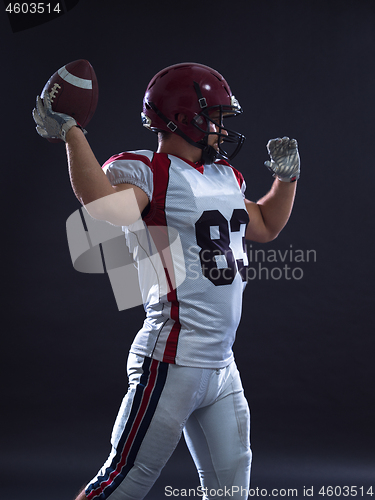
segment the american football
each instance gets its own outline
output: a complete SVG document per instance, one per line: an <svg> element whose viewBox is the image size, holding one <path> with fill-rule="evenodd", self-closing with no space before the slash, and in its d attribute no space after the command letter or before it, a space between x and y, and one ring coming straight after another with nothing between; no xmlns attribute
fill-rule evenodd
<svg viewBox="0 0 375 500"><path fill-rule="evenodd" d="M67 64L54 73L43 88L42 99L47 91L49 94L53 111L66 114L74 118L80 126L84 128L88 124L92 118L96 109L98 100L98 85L96 76L92 66L87 60L81 59Z"/></svg>

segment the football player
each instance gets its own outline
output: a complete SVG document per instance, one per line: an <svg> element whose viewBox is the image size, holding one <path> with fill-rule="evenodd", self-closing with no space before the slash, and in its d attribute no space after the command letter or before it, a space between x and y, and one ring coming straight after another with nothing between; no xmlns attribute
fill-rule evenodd
<svg viewBox="0 0 375 500"><path fill-rule="evenodd" d="M291 213L300 166L296 140L286 137L270 140L267 146L271 158L266 164L275 178L269 192L256 203L245 199L245 179L230 163L238 153L245 139L243 135L227 127L227 120L241 113L242 109L223 76L210 67L191 62L166 67L151 79L144 96L142 117L143 125L158 135L158 147L156 152L146 150L121 153L111 157L101 168L81 129L71 117L53 112L47 94L42 101L39 97L34 115L39 134L46 138L55 137L65 139L71 182L76 196L94 218L122 226L130 249L138 263L139 278L147 317L132 344L128 359L129 388L120 408L111 437L112 451L101 469L79 494L76 500L91 499L130 500L142 499L153 485L183 434L198 471L205 497L211 499L230 493L233 498L241 498L249 488L251 461L249 410L232 350L241 313L242 296L246 281L247 260L245 239L261 242L273 241L285 225ZM159 254L169 287L167 291L160 288L158 271L150 279L150 259L144 257L145 248L150 240ZM169 247L171 230L177 231L183 251L182 259ZM176 286L176 275L184 264L184 280Z"/></svg>

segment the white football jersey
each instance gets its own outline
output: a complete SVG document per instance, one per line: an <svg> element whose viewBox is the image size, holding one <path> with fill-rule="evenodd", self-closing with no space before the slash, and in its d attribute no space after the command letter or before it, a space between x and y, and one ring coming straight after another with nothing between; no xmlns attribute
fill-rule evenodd
<svg viewBox="0 0 375 500"><path fill-rule="evenodd" d="M131 347L133 353L180 365L213 368L226 367L233 359L232 347L241 315L243 290L245 286L247 259L245 244L245 231L249 220L244 201L245 183L241 174L222 159L212 164L197 165L172 155L142 150L122 153L111 158L102 166L112 184L130 183L140 187L150 199L149 206L142 215L142 220L124 229L127 244L133 255L138 267L139 281L146 313L146 318ZM158 278L160 274L151 258L155 251L160 255L169 287L165 289ZM173 242L178 237L183 250L183 255L173 251Z"/></svg>

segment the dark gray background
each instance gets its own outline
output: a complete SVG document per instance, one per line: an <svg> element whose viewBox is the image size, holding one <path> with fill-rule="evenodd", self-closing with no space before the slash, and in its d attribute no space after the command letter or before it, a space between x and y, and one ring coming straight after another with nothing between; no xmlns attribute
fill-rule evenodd
<svg viewBox="0 0 375 500"><path fill-rule="evenodd" d="M263 164L267 157L265 145L269 138L286 135L297 138L303 165L293 216L279 238L266 246L252 244L251 249L316 250L316 261L286 264L303 269L303 279L252 279L245 292L243 316L234 348L252 414L253 488L297 488L302 499L304 487L314 486L314 498L325 498L318 494L320 486L354 486L375 489L374 416L374 359L373 214L375 103L375 1L240 1L102 1L82 0L60 19L14 34L4 12L0 17L1 45L2 228L3 282L1 471L0 494L3 500L61 500L71 498L96 471L108 453L110 430L127 383L125 367L128 348L143 319L142 307L119 313L107 276L76 273L72 266L66 238L65 221L79 206L70 187L63 145L49 144L36 134L30 112L47 79L61 66L75 59L87 58L95 68L100 90L98 109L88 128L88 139L100 163L121 150L155 148L155 136L142 128L139 115L146 84L159 69L178 62L193 61L212 66L225 76L245 112L231 125L246 135L247 141L233 164L246 176L248 199L256 200L265 193L273 181ZM198 478L183 441L148 498L163 499L166 485L181 489L198 487ZM262 263L271 270L282 263Z"/></svg>

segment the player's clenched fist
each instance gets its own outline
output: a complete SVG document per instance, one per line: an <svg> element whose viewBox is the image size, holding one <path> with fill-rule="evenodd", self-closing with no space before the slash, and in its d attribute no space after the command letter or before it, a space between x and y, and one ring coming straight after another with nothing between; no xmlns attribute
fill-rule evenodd
<svg viewBox="0 0 375 500"><path fill-rule="evenodd" d="M288 137L270 139L267 145L267 149L271 159L271 161L266 161L265 164L275 177L284 182L294 182L299 178L300 174L300 157L299 157L297 141Z"/></svg>

